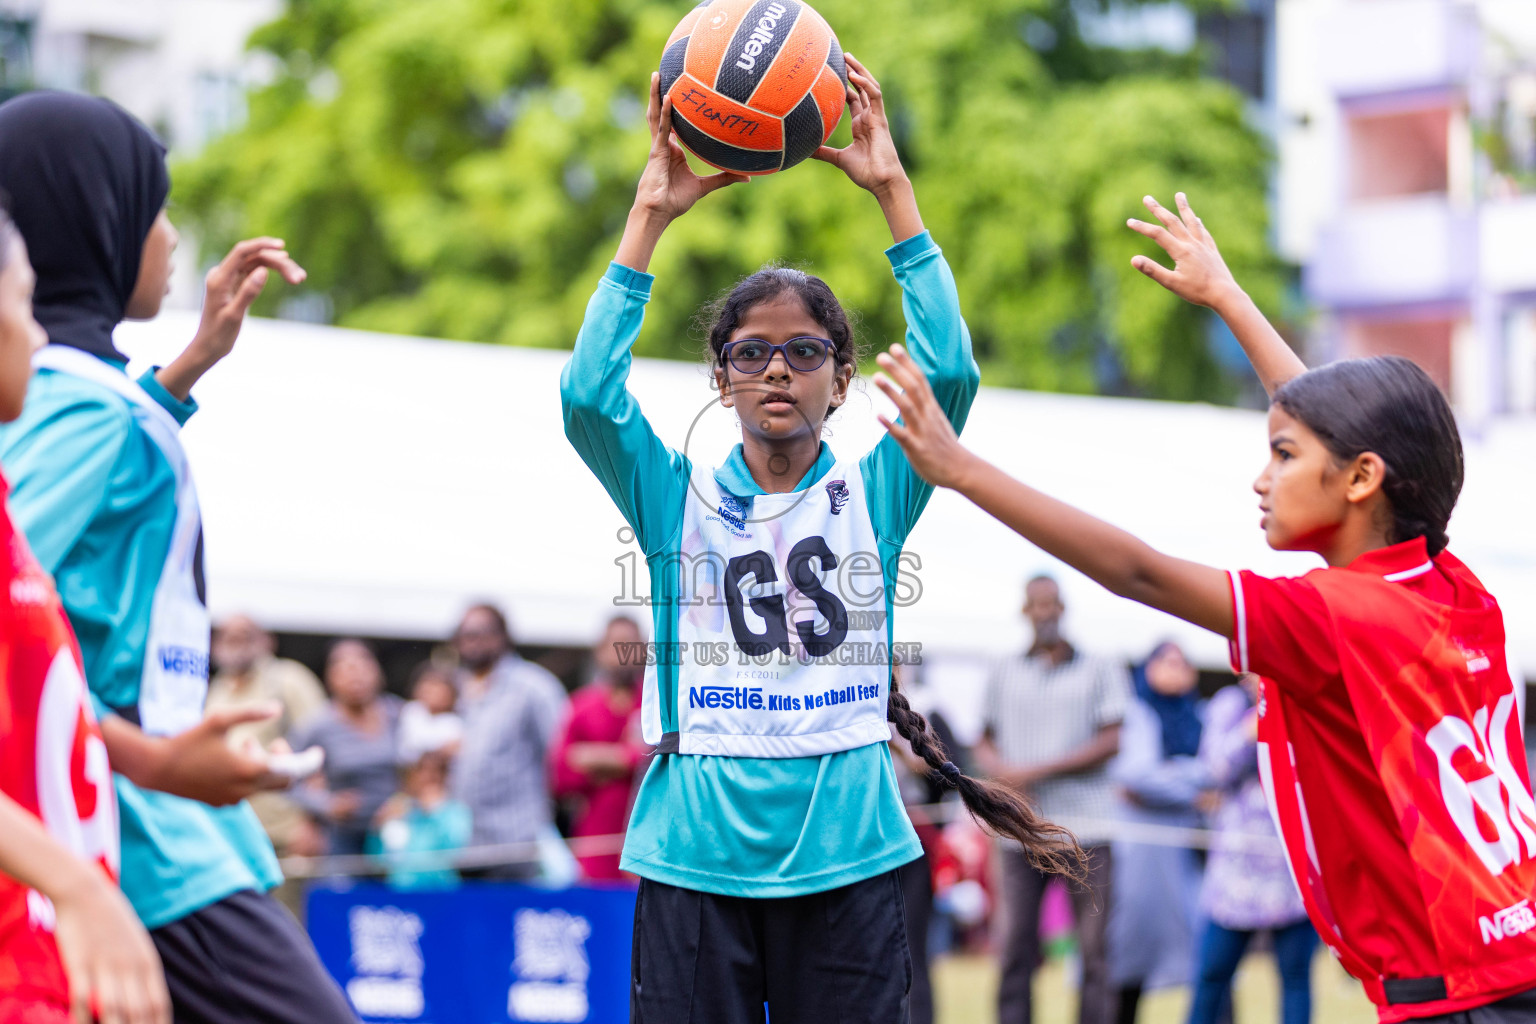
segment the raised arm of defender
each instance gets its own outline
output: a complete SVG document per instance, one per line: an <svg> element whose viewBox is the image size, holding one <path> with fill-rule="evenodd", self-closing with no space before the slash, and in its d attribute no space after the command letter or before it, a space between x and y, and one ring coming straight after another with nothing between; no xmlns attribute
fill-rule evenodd
<svg viewBox="0 0 1536 1024"><path fill-rule="evenodd" d="M1177 215L1163 207L1149 194L1143 201L1160 224L1130 219L1127 226L1157 242L1175 262L1174 268L1167 269L1148 256L1133 257L1133 266L1186 301L1212 309L1225 321L1242 346L1268 394L1272 395L1281 384L1307 370L1302 362L1237 283L1204 224L1192 210L1184 193L1176 193Z"/></svg>
<svg viewBox="0 0 1536 1024"><path fill-rule="evenodd" d="M876 376L876 384L894 402L900 414L899 423L880 417L892 437L901 445L916 472L935 485L953 488L1021 535L1119 595L1169 613L1230 638L1236 626L1226 572L1161 553L1130 534L1012 478L965 448L935 401L924 375L900 345L876 358L885 372ZM1136 256L1134 266L1185 300L1214 309L1234 331L1269 394L1307 369L1237 284L1209 233L1181 192L1177 195L1178 215L1161 207L1150 195L1144 201L1160 225L1131 220L1129 226L1157 242L1176 262L1170 270L1144 256Z"/></svg>
<svg viewBox="0 0 1536 1024"><path fill-rule="evenodd" d="M1226 572L1161 553L1127 532L1021 483L964 447L935 399L925 377L901 345L876 357L884 372L875 376L876 385L897 405L901 422L879 417L921 476L935 485L953 488L1019 534L1117 594L1162 610L1230 638L1235 628Z"/></svg>

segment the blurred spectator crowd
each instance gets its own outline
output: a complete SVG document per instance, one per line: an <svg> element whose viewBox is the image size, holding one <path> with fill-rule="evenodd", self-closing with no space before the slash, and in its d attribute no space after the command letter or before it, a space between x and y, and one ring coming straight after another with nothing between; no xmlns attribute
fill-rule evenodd
<svg viewBox="0 0 1536 1024"><path fill-rule="evenodd" d="M587 683L570 696L555 675L518 655L504 614L484 603L466 610L443 657L415 666L406 699L387 691L384 671L373 645L360 638L339 638L326 649L322 681L301 663L277 656L275 638L247 616L228 617L215 630L209 707L276 706L277 716L248 726L235 742L284 740L295 752L317 746L325 752L323 768L285 793L265 793L252 801L280 857L383 856L391 884L404 888L450 887L462 876L563 881L619 879L619 842L648 749L639 738L640 668L625 665L626 645L644 642L639 624L622 616L609 622L594 649ZM485 854L483 867L463 866L458 852L471 847Z"/></svg>
<svg viewBox="0 0 1536 1024"><path fill-rule="evenodd" d="M1257 681L1247 678L1202 697L1198 672L1175 643L1162 643L1135 667L1077 649L1062 632L1063 600L1053 579L1029 580L1022 610L1033 632L1029 647L995 665L986 684L981 737L963 748L919 678L899 680L915 709L926 714L956 762L1018 788L1049 817L1072 828L1086 853L1081 880L1068 885L1040 874L1019 851L984 835L898 737L892 741L893 764L926 856L901 870L913 963L912 1024L934 1020L928 957L952 949L991 950L1000 958L999 1023L1031 1021L1033 973L1051 952L1066 952L1077 980L1081 1024L1131 1024L1143 993L1168 986L1192 987L1191 1024L1231 1021L1231 982L1239 961L1255 940L1277 958L1284 1024L1310 1019L1310 965L1316 942L1275 837L1257 769ZM483 603L467 609L450 641L410 674L407 699L388 692L379 656L365 639L339 638L325 652L322 681L297 661L277 657L274 638L246 616L230 617L215 630L210 706L277 705L280 715L245 727L251 739L325 751L324 767L285 794L265 794L253 802L280 855L287 857L366 856L381 858L391 884L404 888L448 887L465 877L552 881L621 881L620 849L633 798L650 752L639 732L644 632L635 620L617 615L596 639L580 686L570 695L555 674L519 655L503 613Z"/></svg>

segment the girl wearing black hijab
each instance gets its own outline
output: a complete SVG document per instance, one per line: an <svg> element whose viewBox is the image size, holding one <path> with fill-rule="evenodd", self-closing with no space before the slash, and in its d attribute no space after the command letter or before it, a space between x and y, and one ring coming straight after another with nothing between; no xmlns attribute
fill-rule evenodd
<svg viewBox="0 0 1536 1024"><path fill-rule="evenodd" d="M85 673L113 768L121 825L121 885L158 947L178 1024L260 1019L278 1024L356 1020L300 928L266 892L282 879L271 847L244 796L287 784L260 750L233 751L226 741L229 727L276 711L204 713L209 643L199 503L178 430L197 408L189 393L201 375L231 351L246 312L274 270L296 285L305 275L274 238L243 241L208 275L201 324L190 344L171 364L130 380L111 333L121 319L156 316L166 293L177 236L163 209L170 189L163 146L142 124L106 100L44 91L0 104L0 188L9 193L37 275L34 310L50 341L33 360L37 370L21 418L0 429L0 461L12 483L11 511L44 569L53 575L81 649Z"/></svg>

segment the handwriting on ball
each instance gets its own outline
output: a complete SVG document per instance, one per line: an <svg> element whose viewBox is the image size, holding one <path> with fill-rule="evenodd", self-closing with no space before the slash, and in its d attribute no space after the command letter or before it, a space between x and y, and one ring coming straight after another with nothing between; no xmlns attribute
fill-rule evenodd
<svg viewBox="0 0 1536 1024"><path fill-rule="evenodd" d="M676 105L689 107L697 116L714 122L723 129L741 137L749 137L755 134L761 123L759 120L744 117L712 106L710 94L701 90L689 88L675 98Z"/></svg>

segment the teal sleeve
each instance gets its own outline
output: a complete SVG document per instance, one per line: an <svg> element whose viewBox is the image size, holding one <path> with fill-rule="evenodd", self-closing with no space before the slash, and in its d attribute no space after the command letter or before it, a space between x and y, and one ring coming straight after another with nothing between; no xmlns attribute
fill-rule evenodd
<svg viewBox="0 0 1536 1024"><path fill-rule="evenodd" d="M178 400L163 387L155 376L160 367L153 367L139 378L137 382L142 389L176 419L183 426L200 407L190 395L185 402Z"/></svg>
<svg viewBox="0 0 1536 1024"><path fill-rule="evenodd" d="M133 428L132 414L122 402L84 398L69 402L49 404L27 409L19 422L6 430L0 442L0 463L13 486L8 501L14 522L23 532L43 569L53 575L76 544L106 499L113 474Z"/></svg>
<svg viewBox="0 0 1536 1024"><path fill-rule="evenodd" d="M561 376L561 395L566 435L588 467L594 472L635 532L638 543L647 556L653 555L667 542L680 524L689 468L687 457L666 447L656 435L625 385L631 364L630 348L640 334L645 304L650 300L651 275L612 263L588 305L574 351Z"/></svg>
<svg viewBox="0 0 1536 1024"><path fill-rule="evenodd" d="M970 334L962 316L954 277L939 248L926 231L891 247L886 253L903 294L903 310L907 324L906 348L928 379L937 400L958 433L962 429L979 388L980 372L973 358ZM860 462L869 496L872 524L879 538L901 548L926 505L933 489L914 472L899 445L887 434Z"/></svg>

